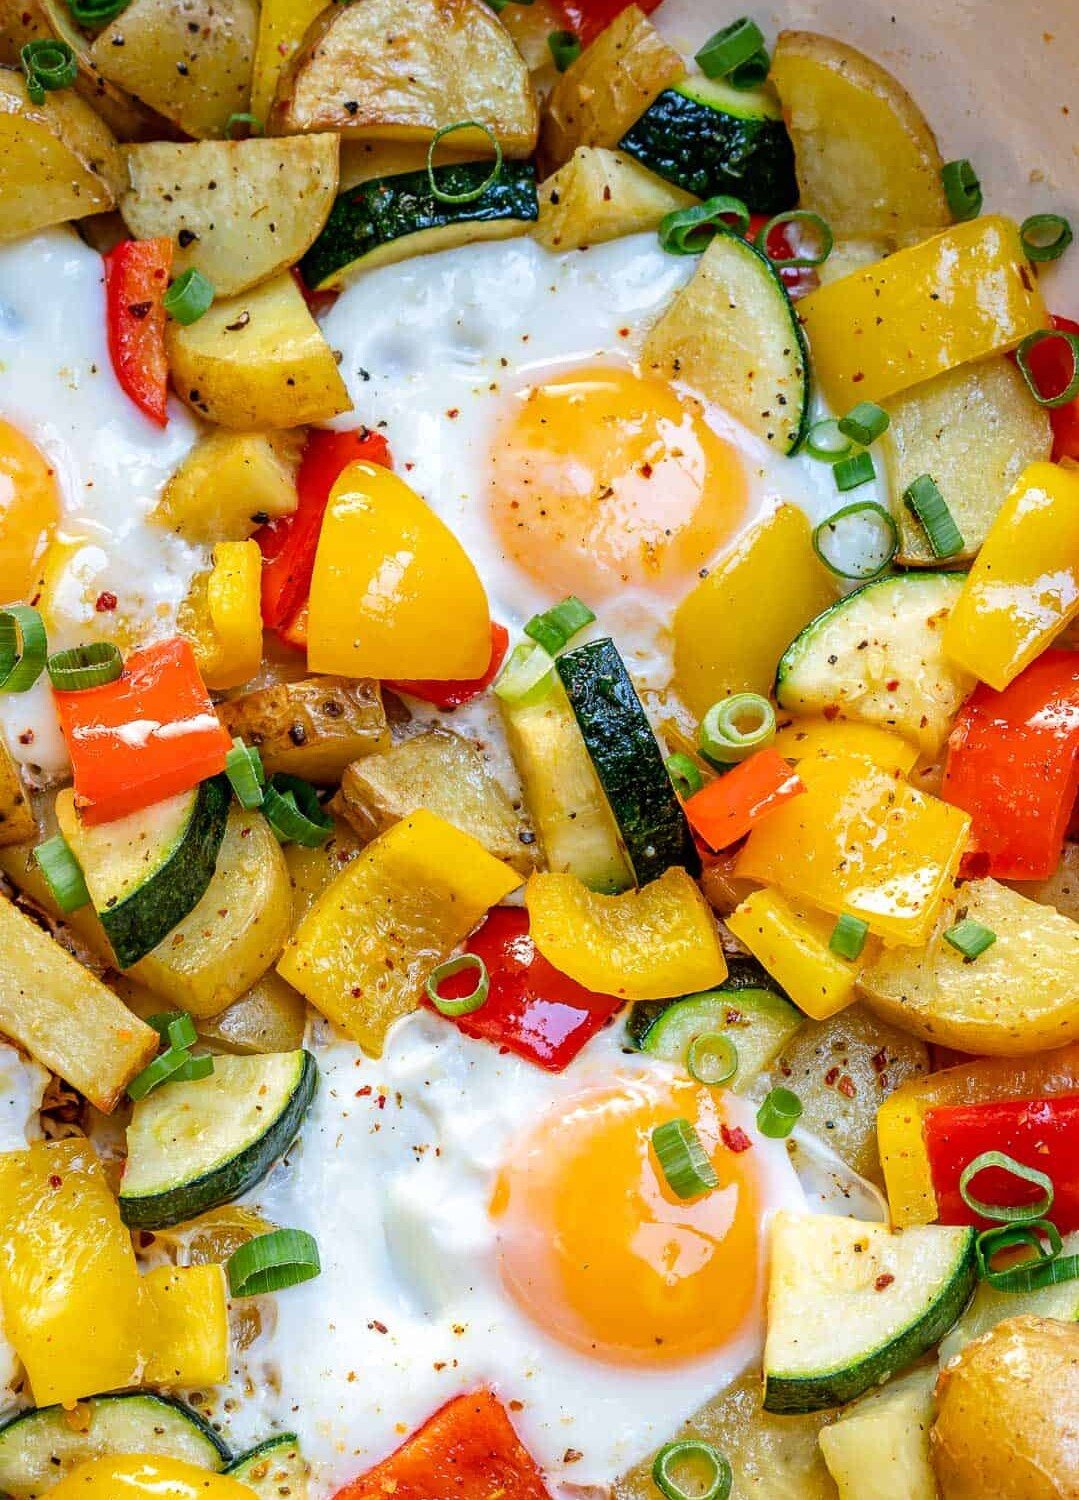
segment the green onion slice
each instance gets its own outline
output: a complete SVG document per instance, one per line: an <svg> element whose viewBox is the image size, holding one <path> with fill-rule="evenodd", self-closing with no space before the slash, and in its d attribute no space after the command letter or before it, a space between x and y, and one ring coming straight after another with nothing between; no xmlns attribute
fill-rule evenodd
<svg viewBox="0 0 1079 1500"><path fill-rule="evenodd" d="M752 61L765 47L765 38L759 26L750 17L741 17L713 34L696 52L695 59L705 76L711 79L727 77L740 67Z"/></svg>
<svg viewBox="0 0 1079 1500"><path fill-rule="evenodd" d="M482 1007L487 1000L490 984L489 976L484 960L479 956L468 952L451 958L438 966L426 981L425 990L430 1001L441 1014L450 1018L455 1018L470 1014ZM467 970L474 971L476 978L473 990L467 995L457 998L445 998L440 993L439 986L443 981Z"/></svg>
<svg viewBox="0 0 1079 1500"><path fill-rule="evenodd" d="M743 63L738 65L727 77L727 82L737 90L748 91L759 88L767 79L772 63L767 49L761 48Z"/></svg>
<svg viewBox="0 0 1079 1500"><path fill-rule="evenodd" d="M74 20L80 25L92 29L102 27L126 9L131 0L67 0L68 8Z"/></svg>
<svg viewBox="0 0 1079 1500"><path fill-rule="evenodd" d="M867 452L862 451L840 460L833 465L833 474L837 490L845 493L871 482L875 479L875 470L872 458Z"/></svg>
<svg viewBox="0 0 1079 1500"><path fill-rule="evenodd" d="M575 32L568 30L556 30L548 34L548 45L555 67L559 73L565 72L580 56L582 49L582 42Z"/></svg>
<svg viewBox="0 0 1079 1500"><path fill-rule="evenodd" d="M1041 213L1027 217L1020 227L1020 236L1027 258L1033 262L1050 262L1059 259L1073 242L1074 236L1070 221L1062 215L1051 213Z"/></svg>
<svg viewBox="0 0 1079 1500"><path fill-rule="evenodd" d="M315 788L299 778L283 773L276 773L264 789L262 810L274 833L282 843L293 842L305 847L316 848L324 844L333 832L333 818L322 809Z"/></svg>
<svg viewBox="0 0 1079 1500"><path fill-rule="evenodd" d="M233 791L242 808L249 810L262 806L264 798L265 775L259 750L246 746L241 737L234 737L232 750L226 755L225 771Z"/></svg>
<svg viewBox="0 0 1079 1500"><path fill-rule="evenodd" d="M211 1055L193 1056L189 1055L169 1078L169 1082L192 1081L199 1081L212 1075L214 1070L214 1059Z"/></svg>
<svg viewBox="0 0 1079 1500"><path fill-rule="evenodd" d="M186 1012L173 1011L151 1015L145 1022L157 1031L162 1041L178 1049L185 1049L193 1045L197 1039L196 1029L190 1016Z"/></svg>
<svg viewBox="0 0 1079 1500"><path fill-rule="evenodd" d="M921 523L935 557L942 559L956 555L964 548L964 539L937 484L929 474L923 474L915 479L904 492L903 498L907 507Z"/></svg>
<svg viewBox="0 0 1079 1500"><path fill-rule="evenodd" d="M513 649L493 687L493 692L507 703L525 705L540 701L554 685L553 657L540 646L527 642L521 642Z"/></svg>
<svg viewBox="0 0 1079 1500"><path fill-rule="evenodd" d="M38 611L30 606L15 605L0 612L0 693L25 692L35 684L46 664L47 652L47 640L45 626Z"/></svg>
<svg viewBox="0 0 1079 1500"><path fill-rule="evenodd" d="M1010 1280L1014 1272L1028 1270L1034 1267L1047 1265L1057 1259L1062 1249L1062 1239L1058 1229L1049 1220L1035 1219L1016 1226L999 1226L983 1231L976 1237L975 1248L979 1277L999 1290L1011 1290ZM1021 1246L1032 1251L1034 1256L1006 1269L996 1269L992 1262L998 1253Z"/></svg>
<svg viewBox="0 0 1079 1500"><path fill-rule="evenodd" d="M998 1290L1010 1293L1025 1293L1060 1284L1079 1278L1079 1254L1059 1255L1027 1261L1005 1270L986 1270L983 1278ZM1032 1221L1031 1228L1037 1223L1043 1223L1047 1221Z"/></svg>
<svg viewBox="0 0 1079 1500"><path fill-rule="evenodd" d="M552 657L562 650L579 631L595 621L596 615L575 596L569 596L547 611L532 617L524 626L524 632Z"/></svg>
<svg viewBox="0 0 1079 1500"><path fill-rule="evenodd" d="M887 430L890 424L889 414L876 403L865 401L857 404L837 423L839 431L863 447L868 447Z"/></svg>
<svg viewBox="0 0 1079 1500"><path fill-rule="evenodd" d="M700 748L710 759L726 764L742 761L770 742L776 734L776 717L772 704L761 695L747 692L735 694L713 705L702 720L699 731Z"/></svg>
<svg viewBox="0 0 1079 1500"><path fill-rule="evenodd" d="M810 456L823 462L834 463L848 456L853 451L853 443L841 429L838 421L833 418L827 418L814 423L808 431L805 441L806 450Z"/></svg>
<svg viewBox="0 0 1079 1500"><path fill-rule="evenodd" d="M686 1059L687 1071L694 1080L710 1087L719 1087L729 1082L737 1072L739 1060L736 1045L728 1035L718 1032L707 1032L693 1038L688 1049Z"/></svg>
<svg viewBox="0 0 1079 1500"><path fill-rule="evenodd" d="M473 202L480 198L501 176L503 161L503 154L501 146L491 129L483 123L471 120L452 123L443 127L435 133L428 148L426 164L431 194L437 201L449 204ZM477 187L458 193L449 193L440 187L435 175L434 154L439 143L448 136L466 129L478 129L488 137L494 147L495 155L494 164L490 173Z"/></svg>
<svg viewBox="0 0 1079 1500"><path fill-rule="evenodd" d="M275 1292L319 1276L321 1266L317 1242L307 1231L292 1229L277 1229L254 1238L237 1248L225 1264L231 1297L236 1298Z"/></svg>
<svg viewBox="0 0 1079 1500"><path fill-rule="evenodd" d="M945 931L943 935L945 941L962 954L968 962L972 962L996 942L996 933L974 920L968 918L957 923Z"/></svg>
<svg viewBox="0 0 1079 1500"><path fill-rule="evenodd" d="M757 1127L761 1134L771 1139L782 1139L789 1136L803 1112L803 1105L797 1095L787 1088L777 1087L769 1091L757 1112Z"/></svg>
<svg viewBox="0 0 1079 1500"><path fill-rule="evenodd" d="M730 1464L715 1446L702 1440L687 1439L666 1444L656 1455L652 1469L652 1481L666 1500L728 1500L733 1484L733 1475ZM676 1471L683 1468L693 1475L690 1488L686 1488L676 1477Z"/></svg>
<svg viewBox="0 0 1079 1500"><path fill-rule="evenodd" d="M163 1052L129 1082L126 1092L135 1103L144 1098L159 1086L172 1078L190 1060L190 1054L184 1049L171 1048Z"/></svg>
<svg viewBox="0 0 1079 1500"><path fill-rule="evenodd" d="M983 193L977 174L970 161L964 158L948 162L941 168L941 181L953 220L957 222L972 220L980 214L983 203Z"/></svg>
<svg viewBox="0 0 1079 1500"><path fill-rule="evenodd" d="M889 565L897 552L899 543L898 531L894 519L888 511L876 502L862 501L845 506L821 522L813 532L812 543L817 556L832 573L841 578L863 580L875 577ZM838 561L829 551L828 543L835 539L844 523L849 527L860 520L871 520L879 535L879 545L868 567L862 570L852 569Z"/></svg>
<svg viewBox="0 0 1079 1500"><path fill-rule="evenodd" d="M684 1117L665 1122L654 1128L651 1135L651 1143L667 1185L677 1197L684 1200L699 1196L718 1186L718 1177L694 1127Z"/></svg>
<svg viewBox="0 0 1079 1500"><path fill-rule="evenodd" d="M173 281L163 296L164 309L172 319L183 326L188 326L198 321L211 307L215 295L213 285L203 273L191 267Z"/></svg>
<svg viewBox="0 0 1079 1500"><path fill-rule="evenodd" d="M90 903L90 895L80 866L62 834L58 833L33 849L34 858L59 909L66 914L79 910Z"/></svg>
<svg viewBox="0 0 1079 1500"><path fill-rule="evenodd" d="M118 648L111 642L96 642L55 653L47 658L47 670L53 686L57 691L81 691L111 683L122 675L123 662Z"/></svg>
<svg viewBox="0 0 1079 1500"><path fill-rule="evenodd" d="M703 777L700 770L691 757L683 752L676 752L667 758L665 765L678 794L685 801L703 787Z"/></svg>
<svg viewBox="0 0 1079 1500"><path fill-rule="evenodd" d="M1042 1219L1053 1206L1054 1188L1050 1177L1037 1169L1025 1165L1006 1153L996 1150L990 1150L977 1155L962 1171L959 1181L959 1191L968 1209L984 1218L992 1219L1008 1224L1020 1224ZM970 1190L970 1184L979 1173L991 1167L1001 1169L1014 1177L1038 1187L1042 1190L1042 1196L1031 1205L1006 1205L987 1202L980 1199Z"/></svg>
<svg viewBox="0 0 1079 1500"><path fill-rule="evenodd" d="M717 195L701 203L667 214L660 222L658 233L661 248L668 253L678 255L700 255L717 233L726 230L742 236L749 227L750 213L745 203L736 197L725 195Z"/></svg>
<svg viewBox="0 0 1079 1500"><path fill-rule="evenodd" d="M1066 405L1079 396L1079 335L1065 330L1043 329L1030 334L1021 342L1016 351L1016 361L1034 398L1042 405L1051 409ZM1072 376L1066 386L1055 395L1043 393L1029 362L1030 351L1048 338L1066 341L1072 356Z"/></svg>
<svg viewBox="0 0 1079 1500"><path fill-rule="evenodd" d="M20 51L20 59L27 81L27 89L32 102L40 106L44 104L46 93L70 87L78 77L78 66L73 49L65 42L54 39L35 39L25 44Z"/></svg>
<svg viewBox="0 0 1079 1500"><path fill-rule="evenodd" d="M834 235L828 223L821 215L809 210L787 210L776 215L761 226L755 237L755 244L767 257L772 264L780 268L815 267L825 263L834 246ZM768 241L771 231L781 225L792 224L807 224L815 230L819 240L819 249L814 252L801 251L791 256L773 256L768 249Z"/></svg>
<svg viewBox="0 0 1079 1500"><path fill-rule="evenodd" d="M829 950L845 960L855 960L862 954L868 935L868 926L865 921L849 913L842 913L838 919L829 939Z"/></svg>
<svg viewBox="0 0 1079 1500"><path fill-rule="evenodd" d="M264 134L264 126L262 121L252 113L233 113L226 122L225 135L227 139L236 139L235 132L238 127L246 129L248 137L255 136L260 136Z"/></svg>

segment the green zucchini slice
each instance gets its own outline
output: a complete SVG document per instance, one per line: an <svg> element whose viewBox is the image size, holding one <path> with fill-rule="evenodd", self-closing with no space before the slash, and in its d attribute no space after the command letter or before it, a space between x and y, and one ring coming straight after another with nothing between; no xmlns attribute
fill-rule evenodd
<svg viewBox="0 0 1079 1500"><path fill-rule="evenodd" d="M268 1440L236 1458L224 1472L249 1487L260 1500L306 1500L308 1492L307 1467L300 1450L298 1438L292 1433L283 1433Z"/></svg>
<svg viewBox="0 0 1079 1500"><path fill-rule="evenodd" d="M769 87L742 93L723 82L696 75L661 93L619 142L619 147L651 171L700 198L729 193L743 200L751 211L771 215L794 206L798 200L794 153L775 91Z"/></svg>
<svg viewBox="0 0 1079 1500"><path fill-rule="evenodd" d="M231 1457L229 1449L196 1412L181 1401L148 1392L91 1397L79 1403L81 1423L76 1427L60 1405L23 1411L0 1428L0 1492L14 1500L33 1500L54 1487L73 1469L87 1460L110 1454L142 1454L171 1457L208 1470L221 1471Z"/></svg>
<svg viewBox="0 0 1079 1500"><path fill-rule="evenodd" d="M665 1009L647 1030L640 1044L643 1051L684 1068L690 1046L694 1039L706 1033L721 1033L728 1036L737 1049L738 1069L729 1086L735 1093L744 1093L757 1076L768 1067L805 1018L787 999L766 988L747 988L737 991L721 989L683 998Z"/></svg>
<svg viewBox="0 0 1079 1500"><path fill-rule="evenodd" d="M936 1345L961 1314L976 1284L975 1231L967 1226L922 1225L896 1233L884 1225L845 1218L780 1211L773 1219L766 1344L764 1354L765 1410L781 1414L813 1412L845 1404L889 1379Z"/></svg>
<svg viewBox="0 0 1079 1500"><path fill-rule="evenodd" d="M660 748L620 655L610 638L589 642L557 658L556 667L598 777L617 824L637 883L646 885L672 866L681 866L696 875L700 864L691 832L666 767Z"/></svg>
<svg viewBox="0 0 1079 1500"><path fill-rule="evenodd" d="M321 232L299 265L306 284L313 289L337 289L356 272L477 241L502 239L522 234L539 218L535 168L529 163L504 160L496 180L488 182L494 165L490 160L437 166L432 171L439 191L460 201L444 201L433 192L427 169L368 180L339 195Z"/></svg>
<svg viewBox="0 0 1079 1500"><path fill-rule="evenodd" d="M315 1093L318 1071L314 1057L303 1049L292 1052L242 1056L216 1056L212 1076L196 1081L165 1084L136 1104L127 1133L127 1161L119 1198L123 1221L132 1228L157 1229L169 1227L239 1197L261 1180L293 1141Z"/></svg>

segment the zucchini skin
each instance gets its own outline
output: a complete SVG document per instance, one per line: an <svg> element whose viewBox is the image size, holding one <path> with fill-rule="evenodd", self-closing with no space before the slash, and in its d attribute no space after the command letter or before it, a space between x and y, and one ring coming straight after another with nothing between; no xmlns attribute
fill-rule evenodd
<svg viewBox="0 0 1079 1500"><path fill-rule="evenodd" d="M305 1474L306 1468L300 1450L298 1437L293 1433L289 1432L275 1435L238 1456L224 1470L225 1474L248 1486L256 1496L279 1496L292 1493L290 1486L292 1481L304 1485L303 1492L306 1496ZM274 1473L274 1455L281 1455L284 1461L282 1468Z"/></svg>
<svg viewBox="0 0 1079 1500"><path fill-rule="evenodd" d="M556 658L556 667L579 725L605 795L622 834L637 883L643 885L659 877L670 867L679 865L695 876L701 868L693 838L667 771L661 751L621 657L612 640L605 638L587 644Z"/></svg>
<svg viewBox="0 0 1079 1500"><path fill-rule="evenodd" d="M726 979L716 987L716 993L733 994L744 989L758 989L770 992L793 1005L788 994L754 958L737 955L727 955L728 973ZM632 1045L639 1049L643 1047L645 1037L655 1021L669 1008L680 1003L683 997L674 997L667 1000L636 1002L632 1007L626 1020L626 1031Z"/></svg>
<svg viewBox="0 0 1079 1500"><path fill-rule="evenodd" d="M792 207L798 202L793 146L782 119L738 117L692 99L675 89L664 90L622 138L618 146L651 171L702 199L719 194L731 194L743 200L751 211L770 215Z"/></svg>

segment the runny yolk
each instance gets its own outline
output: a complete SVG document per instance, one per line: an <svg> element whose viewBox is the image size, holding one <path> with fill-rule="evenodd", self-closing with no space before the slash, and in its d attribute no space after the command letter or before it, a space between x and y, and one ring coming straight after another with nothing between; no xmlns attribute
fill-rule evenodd
<svg viewBox="0 0 1079 1500"><path fill-rule="evenodd" d="M37 447L17 429L0 419L0 604L16 602L28 598L35 581L35 567L60 516L60 495L54 469Z"/></svg>
<svg viewBox="0 0 1079 1500"><path fill-rule="evenodd" d="M736 1153L723 1144L723 1101L705 1087L664 1077L628 1079L563 1101L515 1145L496 1183L490 1209L498 1234L500 1273L510 1294L534 1323L569 1346L607 1362L639 1365L677 1362L718 1350L740 1333L761 1302L758 1195L750 1152ZM684 1202L668 1186L650 1145L653 1128L676 1117L692 1123L716 1170L720 1186L704 1195Z"/></svg>
<svg viewBox="0 0 1079 1500"><path fill-rule="evenodd" d="M626 587L683 588L739 525L747 503L746 479L736 450L708 426L696 405L664 381L623 368L602 366L577 370L531 387L514 398L496 432L490 456L490 505L493 524L505 550L525 571L554 594L576 593L590 602L617 594Z"/></svg>

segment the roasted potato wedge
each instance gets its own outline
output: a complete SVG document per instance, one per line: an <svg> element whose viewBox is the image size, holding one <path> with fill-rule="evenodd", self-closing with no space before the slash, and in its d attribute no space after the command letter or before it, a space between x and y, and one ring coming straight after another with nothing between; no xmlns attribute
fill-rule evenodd
<svg viewBox="0 0 1079 1500"><path fill-rule="evenodd" d="M944 495L965 543L962 551L943 562L947 568L976 555L996 515L1021 472L1029 463L1050 457L1052 436L1048 413L1033 398L1021 374L1010 360L996 356L948 372L888 400L890 426L882 444L901 541L899 560L903 565L922 567L938 563L923 528L901 499L905 490L918 475L931 474Z"/></svg>
<svg viewBox="0 0 1079 1500"><path fill-rule="evenodd" d="M270 121L273 134L290 134L332 130L393 140L428 140L441 128L464 121L488 128L509 157L526 158L535 150L539 112L526 64L484 0L356 0L348 6L328 6L307 34L302 48L282 75ZM477 129L454 132L454 149L476 149L485 155L491 150L487 131Z"/></svg>
<svg viewBox="0 0 1079 1500"><path fill-rule="evenodd" d="M4 182L0 200L0 242L28 235L50 226L113 208L122 179L122 168L116 138L100 118L73 90L50 92L40 107L30 102L23 73L0 68L0 153L4 161Z"/></svg>
<svg viewBox="0 0 1079 1500"><path fill-rule="evenodd" d="M302 1045L307 1016L306 1001L271 968L244 995L216 1015L196 1018L196 1029L200 1038L221 1050L241 1055L295 1050ZM125 973L110 979L110 986L136 1015L145 1020L161 1012L162 998Z"/></svg>
<svg viewBox="0 0 1079 1500"><path fill-rule="evenodd" d="M532 235L549 250L565 251L655 229L667 214L695 203L695 197L655 176L630 158L606 148L579 147L570 160L538 187L539 219Z"/></svg>
<svg viewBox="0 0 1079 1500"><path fill-rule="evenodd" d="M894 244L922 238L952 223L941 181L942 160L931 127L902 85L877 63L846 43L813 32L787 31L779 34L770 72L781 98L796 157L796 170L802 201L823 215L836 235L886 239Z"/></svg>
<svg viewBox="0 0 1079 1500"><path fill-rule="evenodd" d="M617 17L559 78L545 104L541 140L541 155L546 171L563 166L580 146L615 147L633 123L663 91L681 78L686 71L683 57L660 36L638 7L632 4Z"/></svg>
<svg viewBox="0 0 1079 1500"><path fill-rule="evenodd" d="M23 784L19 767L4 742L0 738L0 846L16 845L33 839L37 831L36 821Z"/></svg>
<svg viewBox="0 0 1079 1500"><path fill-rule="evenodd" d="M390 733L377 682L319 675L291 683L281 683L236 697L217 706L220 719L230 734L242 737L248 745L258 748L267 772L286 772L321 785L335 784L353 761L390 748Z"/></svg>
<svg viewBox="0 0 1079 1500"><path fill-rule="evenodd" d="M209 545L228 540L242 540L252 536L261 524L292 514L297 505L295 461L287 446L269 435L210 432L190 452L168 482L152 515L154 520L190 542Z"/></svg>
<svg viewBox="0 0 1079 1500"><path fill-rule="evenodd" d="M1075 922L1079 923L1079 843L1066 843L1058 870L1047 880L1040 882L1009 882L1013 889L1030 899L1052 907Z"/></svg>
<svg viewBox="0 0 1079 1500"><path fill-rule="evenodd" d="M914 1370L855 1402L841 1413L835 1424L822 1428L819 1439L822 1454L839 1491L840 1500L937 1500L937 1490L929 1454L929 1432L934 1416L933 1390L937 1374L935 1364Z"/></svg>
<svg viewBox="0 0 1079 1500"><path fill-rule="evenodd" d="M964 883L944 905L933 934L924 948L896 948L885 951L859 975L859 986L869 1006L877 1015L928 1041L977 1055L1021 1056L1063 1046L1079 1038L1079 924L1052 908L1030 900L996 881L988 879ZM944 940L944 933L964 916L978 922L997 935L993 944L972 963Z"/></svg>
<svg viewBox="0 0 1079 1500"><path fill-rule="evenodd" d="M217 301L203 317L188 327L170 320L166 341L175 390L200 415L224 427L246 431L286 428L324 421L352 407L334 357L291 274L285 272L240 295Z"/></svg>
<svg viewBox="0 0 1079 1500"><path fill-rule="evenodd" d="M481 754L472 743L450 730L436 727L349 766L343 776L338 807L364 841L372 839L396 822L423 806L479 841L490 853L528 875L535 867L534 844L521 842L527 832L501 784L490 773Z"/></svg>
<svg viewBox="0 0 1079 1500"><path fill-rule="evenodd" d="M338 176L338 138L323 134L291 139L252 139L241 141L158 142L127 147L125 158L130 185L119 206L131 233L138 238L171 237L174 241L173 274L195 267L209 278L218 296L232 296L297 263L324 226L336 195Z"/></svg>
<svg viewBox="0 0 1079 1500"><path fill-rule="evenodd" d="M90 60L100 75L144 103L189 136L199 139L223 135L230 116L248 109L258 20L257 0L134 0L97 36L90 50Z"/></svg>
<svg viewBox="0 0 1079 1500"><path fill-rule="evenodd" d="M339 193L343 193L350 188L373 179L426 169L430 143L413 141L388 141L342 137L340 149L340 170ZM477 159L475 151L460 152L448 150L440 143L435 149L434 164L441 165Z"/></svg>

